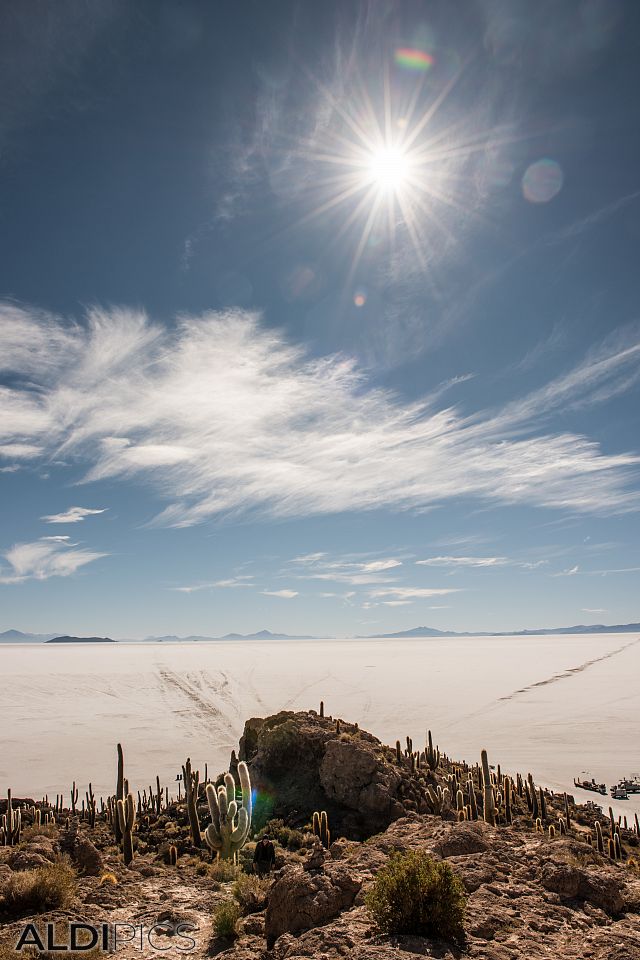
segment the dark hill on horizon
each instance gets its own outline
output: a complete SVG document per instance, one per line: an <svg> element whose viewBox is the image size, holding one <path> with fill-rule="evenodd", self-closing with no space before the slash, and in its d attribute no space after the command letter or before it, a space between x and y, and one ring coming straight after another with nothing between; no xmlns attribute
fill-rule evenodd
<svg viewBox="0 0 640 960"><path fill-rule="evenodd" d="M118 641L105 637L86 637L58 636L45 641L47 643L115 643Z"/></svg>

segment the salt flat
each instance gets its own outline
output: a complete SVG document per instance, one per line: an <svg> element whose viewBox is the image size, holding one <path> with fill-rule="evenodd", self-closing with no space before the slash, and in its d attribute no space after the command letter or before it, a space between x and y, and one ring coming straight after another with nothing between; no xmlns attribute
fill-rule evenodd
<svg viewBox="0 0 640 960"><path fill-rule="evenodd" d="M206 761L212 774L226 768L231 749L236 747L245 719L282 710L317 708L323 698L327 713L357 722L390 744L409 735L421 746L428 726L442 749L455 758L475 760L486 745L491 761L510 771L533 772L536 780L556 790L569 789L579 800L594 799L608 809L608 798L573 790L573 776L584 772L608 784L640 772L640 638L633 634L392 640L250 641L84 645L3 645L0 651L2 739L0 759L0 794L12 787L15 795L67 794L74 779L83 790L90 779L97 795L115 792L115 744L122 741L131 789L147 787L157 775L170 786L187 755L203 770ZM640 795L614 805L618 813L640 812Z"/></svg>

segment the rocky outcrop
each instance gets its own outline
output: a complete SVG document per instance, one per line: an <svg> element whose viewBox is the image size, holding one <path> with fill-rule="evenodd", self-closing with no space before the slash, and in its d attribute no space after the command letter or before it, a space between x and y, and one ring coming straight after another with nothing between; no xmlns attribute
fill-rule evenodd
<svg viewBox="0 0 640 960"><path fill-rule="evenodd" d="M249 763L252 781L258 788L258 795L274 799L269 816L285 818L291 824L300 825L307 822L313 809L326 809L330 817L330 825L335 834L362 839L384 829L393 821L411 810L427 810L425 785L395 763L395 753L371 734L341 720L339 731L335 719L320 717L315 711L299 712L283 712L266 719L252 718L246 722L240 745L239 759Z"/></svg>

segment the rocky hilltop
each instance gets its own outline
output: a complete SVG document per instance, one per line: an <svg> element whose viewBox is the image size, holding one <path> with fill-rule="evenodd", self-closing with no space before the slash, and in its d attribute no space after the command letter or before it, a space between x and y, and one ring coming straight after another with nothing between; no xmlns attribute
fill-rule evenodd
<svg viewBox="0 0 640 960"><path fill-rule="evenodd" d="M497 766L489 772L487 793L480 766L454 762L431 744L415 751L411 742L388 747L357 725L310 711L249 719L229 769L234 773L241 761L248 765L254 790L253 835L266 827L277 844L276 870L264 881L248 875L255 841L241 849L238 865L215 859L205 845L195 843L183 792L179 800L151 787L139 797L133 860L125 867L109 821L109 800L93 822L58 805L21 799L25 819L34 818L15 845L0 848L0 957L9 957L26 918L62 923L79 916L92 922L160 924L172 957L172 923L192 923L193 957L219 956L234 960L339 960L387 960L392 957L477 958L481 960L579 960L640 960L640 872L637 864L638 828L611 820L596 807L576 805L570 797L554 795L534 783L533 777L506 777ZM383 933L374 922L367 898L377 878L396 852L421 851L450 866L465 895L464 935L454 942L424 935ZM69 897L52 905L39 900L37 911L9 893L39 870L55 869L58 863L70 872ZM208 813L203 786L197 787L197 819L204 828ZM142 956L132 943L117 952L122 958ZM218 920L226 909L232 919L224 931ZM0 802L0 815L7 812L7 800Z"/></svg>

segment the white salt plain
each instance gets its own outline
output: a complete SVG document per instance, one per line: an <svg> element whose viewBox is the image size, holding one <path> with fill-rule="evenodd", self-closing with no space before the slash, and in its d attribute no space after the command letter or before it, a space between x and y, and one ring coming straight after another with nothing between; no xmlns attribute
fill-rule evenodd
<svg viewBox="0 0 640 960"><path fill-rule="evenodd" d="M76 645L3 645L0 651L0 715L2 722L0 757L0 796L11 786L16 796L68 795L73 779L84 789L90 780L97 795L115 792L116 742L124 745L127 777L133 790L155 783L155 774L176 793L175 776L187 755L202 770L206 761L212 774L226 768L231 749L236 747L246 718L286 710L316 708L323 698L327 713L359 724L390 744L410 734L415 744L423 744L427 726L443 750L456 759L476 760L483 746L504 771L532 772L537 782L609 806L609 798L573 789L573 776L586 774L609 785L640 772L640 638L635 634L609 635L391 640L347 640ZM640 813L640 795L612 804L617 814Z"/></svg>

